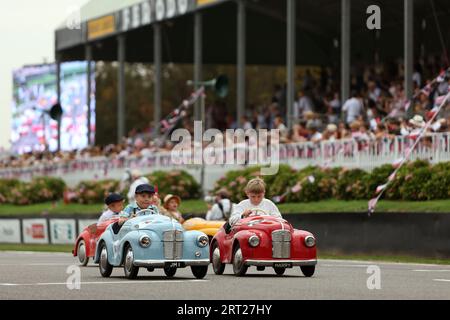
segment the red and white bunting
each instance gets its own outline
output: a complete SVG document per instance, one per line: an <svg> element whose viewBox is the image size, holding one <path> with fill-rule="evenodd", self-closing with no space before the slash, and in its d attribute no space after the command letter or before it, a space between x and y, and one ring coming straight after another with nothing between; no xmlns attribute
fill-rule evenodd
<svg viewBox="0 0 450 320"><path fill-rule="evenodd" d="M438 106L442 104L446 98L446 95L440 95L442 96L438 96L435 100L435 105L436 105L431 111L435 110L435 113L439 108Z"/></svg>
<svg viewBox="0 0 450 320"><path fill-rule="evenodd" d="M404 109L406 110L404 111L408 111L409 107L410 109L411 102L412 101L408 100L405 105Z"/></svg>
<svg viewBox="0 0 450 320"><path fill-rule="evenodd" d="M301 189L302 188L300 183L298 183L291 188L291 192L296 193L300 191Z"/></svg>
<svg viewBox="0 0 450 320"><path fill-rule="evenodd" d="M381 185L376 188L376 192L377 194L379 193L386 188L388 184L387 183L385 184Z"/></svg>
<svg viewBox="0 0 450 320"><path fill-rule="evenodd" d="M398 168L404 160L403 156L402 158L396 159L392 164L392 165L394 168Z"/></svg>
<svg viewBox="0 0 450 320"><path fill-rule="evenodd" d="M391 182L395 179L396 175L396 172L394 172L388 177L388 181Z"/></svg>
<svg viewBox="0 0 450 320"><path fill-rule="evenodd" d="M369 214L374 212L374 211L376 207L376 205L379 199L379 197L378 197L371 199L368 203L368 208Z"/></svg>

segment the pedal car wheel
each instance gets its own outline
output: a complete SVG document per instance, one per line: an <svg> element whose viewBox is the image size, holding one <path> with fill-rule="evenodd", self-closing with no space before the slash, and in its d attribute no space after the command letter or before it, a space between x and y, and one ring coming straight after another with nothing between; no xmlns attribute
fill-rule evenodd
<svg viewBox="0 0 450 320"><path fill-rule="evenodd" d="M134 256L132 247L129 245L125 251L126 255L125 254L124 266L124 270L125 276L129 279L135 279L137 276L139 269L139 267L134 266L133 261L134 263Z"/></svg>
<svg viewBox="0 0 450 320"><path fill-rule="evenodd" d="M206 275L208 270L208 266L191 266L191 270L194 276L198 279L203 279Z"/></svg>
<svg viewBox="0 0 450 320"><path fill-rule="evenodd" d="M281 267L274 267L274 270L276 274L280 276L284 274L285 272L285 268Z"/></svg>
<svg viewBox="0 0 450 320"><path fill-rule="evenodd" d="M78 244L77 251L77 255L81 266L85 266L87 265L89 261L89 257L86 256L86 249L85 242L84 240L80 240Z"/></svg>
<svg viewBox="0 0 450 320"><path fill-rule="evenodd" d="M212 261L213 269L214 273L218 275L222 275L224 271L226 265L221 262L219 245L217 243L214 243L212 251Z"/></svg>
<svg viewBox="0 0 450 320"><path fill-rule="evenodd" d="M100 261L99 266L100 272L103 277L108 277L111 275L113 268L113 267L108 261L108 254L107 249L105 243L102 242L100 249Z"/></svg>
<svg viewBox="0 0 450 320"><path fill-rule="evenodd" d="M247 267L244 263L242 252L242 251L239 245L237 245L234 251L233 258L233 270L235 275L238 276L243 276L247 272L248 266Z"/></svg>
<svg viewBox="0 0 450 320"><path fill-rule="evenodd" d="M315 270L315 266L300 266L301 270L305 277L310 277L314 274Z"/></svg>
<svg viewBox="0 0 450 320"><path fill-rule="evenodd" d="M167 277L172 277L176 274L177 270L177 268L175 267L164 267L164 273L165 273Z"/></svg>

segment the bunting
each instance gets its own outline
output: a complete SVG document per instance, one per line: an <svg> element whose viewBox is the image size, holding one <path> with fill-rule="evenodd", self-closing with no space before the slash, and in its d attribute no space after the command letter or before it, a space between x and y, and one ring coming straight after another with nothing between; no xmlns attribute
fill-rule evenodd
<svg viewBox="0 0 450 320"><path fill-rule="evenodd" d="M405 150L405 154L403 158L394 161L393 166L395 168L394 172L390 175L386 184L381 185L376 188L376 193L379 195L368 202L368 214L369 216L375 211L378 201L388 186L395 178L396 174L410 156L412 152L415 148L420 140L424 135L433 122L436 117L439 113L443 106L446 104L450 97L450 92L441 99L440 98L440 102L439 106L430 119L426 122L425 126L420 129L418 129L417 134L417 138L414 143L411 147Z"/></svg>

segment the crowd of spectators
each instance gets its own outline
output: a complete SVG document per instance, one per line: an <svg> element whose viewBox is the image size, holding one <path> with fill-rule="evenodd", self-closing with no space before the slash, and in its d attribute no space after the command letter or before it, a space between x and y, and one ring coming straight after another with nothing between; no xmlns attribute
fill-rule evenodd
<svg viewBox="0 0 450 320"><path fill-rule="evenodd" d="M220 130L241 128L246 129L279 129L281 143L333 141L341 139L356 139L363 140L389 138L400 135L407 136L421 129L432 116L436 102L436 98L449 92L449 78L424 90L422 89L446 67L438 57L432 56L416 64L413 76L415 98L406 111L404 107L410 97L406 97L403 85L404 72L402 63L383 64L361 67L355 66L351 77L351 97L345 101L340 100L339 83L332 68L322 68L319 77L314 77L309 70L306 70L293 106L292 129L288 130L286 115L286 86L275 85L271 99L267 103L259 105L251 105L241 119L234 119L227 111L226 106L220 103L209 106L206 111L206 128L216 128ZM147 156L159 151L170 151L174 144L168 139L155 139L149 130L140 130L132 129L122 143L90 147L80 150L57 152L34 152L21 155L4 155L0 157L0 168L25 167L37 164L55 164L72 160L80 160L97 157L122 158L133 156ZM430 128L430 132L450 132L450 115L445 107ZM194 129L191 118L184 118L179 125L193 133Z"/></svg>

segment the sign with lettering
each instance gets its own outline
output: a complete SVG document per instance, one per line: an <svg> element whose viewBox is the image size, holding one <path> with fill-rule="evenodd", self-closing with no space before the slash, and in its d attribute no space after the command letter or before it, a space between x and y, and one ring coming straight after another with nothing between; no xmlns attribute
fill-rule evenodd
<svg viewBox="0 0 450 320"><path fill-rule="evenodd" d="M194 10L196 4L195 0L148 0L123 9L120 11L120 30L125 31L138 28L142 26L148 25L154 22L172 18L176 16L182 15L190 11Z"/></svg>
<svg viewBox="0 0 450 320"><path fill-rule="evenodd" d="M113 15L109 15L104 17L93 20L88 22L87 27L87 36L88 40L91 40L106 36L112 34L116 31L116 25L115 16Z"/></svg>
<svg viewBox="0 0 450 320"><path fill-rule="evenodd" d="M16 219L0 219L0 243L20 243L21 241L21 236L20 238L21 233L20 226L20 220Z"/></svg>
<svg viewBox="0 0 450 320"><path fill-rule="evenodd" d="M197 6L207 5L213 3L218 1L216 0L197 0Z"/></svg>
<svg viewBox="0 0 450 320"><path fill-rule="evenodd" d="M51 239L52 244L72 244L76 241L75 226L75 219L51 219L50 221Z"/></svg>
<svg viewBox="0 0 450 320"><path fill-rule="evenodd" d="M31 243L46 244L49 242L47 226L47 223L46 219L24 219L22 222L22 230L24 243Z"/></svg>

